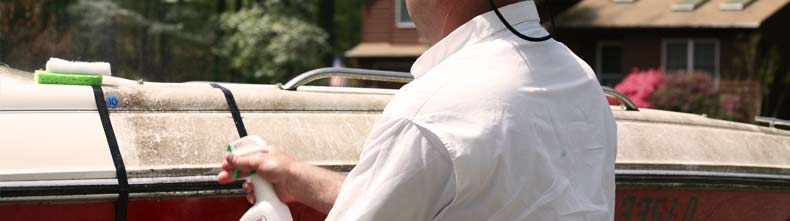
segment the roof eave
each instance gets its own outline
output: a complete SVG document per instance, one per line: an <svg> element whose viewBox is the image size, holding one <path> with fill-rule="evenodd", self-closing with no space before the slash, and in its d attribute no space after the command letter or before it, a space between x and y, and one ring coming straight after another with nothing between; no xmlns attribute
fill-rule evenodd
<svg viewBox="0 0 790 221"><path fill-rule="evenodd" d="M688 25L666 25L644 24L560 24L556 27L561 28L588 28L592 29L597 28L607 28L638 29L642 28L647 29L670 29L699 28L722 29L757 29L762 25L758 22L753 23L744 23L722 24L710 24Z"/></svg>

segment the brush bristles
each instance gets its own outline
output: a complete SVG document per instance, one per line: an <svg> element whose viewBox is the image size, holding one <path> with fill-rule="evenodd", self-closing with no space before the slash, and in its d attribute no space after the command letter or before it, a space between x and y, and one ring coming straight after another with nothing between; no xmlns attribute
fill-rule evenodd
<svg viewBox="0 0 790 221"><path fill-rule="evenodd" d="M74 74L67 74L53 73L39 70L35 71L35 75L34 80L39 84L48 84L71 85L99 86L103 85L102 84L102 75L96 75Z"/></svg>

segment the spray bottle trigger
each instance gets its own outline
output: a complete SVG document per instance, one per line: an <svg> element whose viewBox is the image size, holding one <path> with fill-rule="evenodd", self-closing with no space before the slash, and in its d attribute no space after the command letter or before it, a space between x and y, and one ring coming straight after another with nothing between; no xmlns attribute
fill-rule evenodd
<svg viewBox="0 0 790 221"><path fill-rule="evenodd" d="M241 171L237 170L233 170L233 177L237 179L241 178ZM226 152L231 153L233 152L233 148L231 145L227 145L226 148ZM252 175L256 174L256 171L254 170L250 170L252 171L248 171L248 176L252 176Z"/></svg>

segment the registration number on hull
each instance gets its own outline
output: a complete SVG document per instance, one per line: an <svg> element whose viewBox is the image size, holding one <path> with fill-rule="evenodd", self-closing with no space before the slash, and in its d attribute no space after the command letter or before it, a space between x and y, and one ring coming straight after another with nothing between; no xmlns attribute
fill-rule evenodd
<svg viewBox="0 0 790 221"><path fill-rule="evenodd" d="M647 189L618 189L616 194L615 215L615 221L741 221L745 220L764 221L790 221L790 192L784 191L767 191L745 190L740 191L730 190L682 190L660 189L653 190Z"/></svg>

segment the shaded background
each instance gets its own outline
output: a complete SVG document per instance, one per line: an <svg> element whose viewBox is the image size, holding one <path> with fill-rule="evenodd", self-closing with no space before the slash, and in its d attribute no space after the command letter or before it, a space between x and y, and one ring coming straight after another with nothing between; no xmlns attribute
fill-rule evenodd
<svg viewBox="0 0 790 221"><path fill-rule="evenodd" d="M352 67L401 71L408 71L413 61L429 46L412 27L397 27L400 0L0 0L0 64L27 71L40 70L51 56L72 60L111 62L114 76L137 80L168 82L209 81L255 83L270 83L283 82L308 70L345 63ZM608 64L618 70L615 78L600 77L602 84L616 88L644 107L706 115L715 118L753 123L755 115L790 119L790 44L786 40L790 33L786 27L790 22L790 4L784 6L757 29L702 28L694 26L675 28L649 28L581 27L570 25L568 21L590 21L601 15L602 10L573 7L600 0L535 0L547 27L556 20L555 38L564 43L593 67ZM720 76L686 71L664 70L661 66L661 41L668 38L721 38ZM615 52L621 59L613 63L595 64L599 57L596 44L611 41L621 42ZM332 85L398 88L401 84L354 81L342 81ZM624 4L607 1L609 7L618 7ZM712 0L708 6L721 1ZM681 12L690 16L694 12Z"/></svg>
<svg viewBox="0 0 790 221"><path fill-rule="evenodd" d="M361 0L144 0L2 0L0 4L0 61L13 68L29 71L42 68L49 57L88 61L105 61L111 63L114 75L126 78L173 82L194 81L220 81L262 83L280 82L306 70L331 65L335 55L340 55L359 40Z"/></svg>

